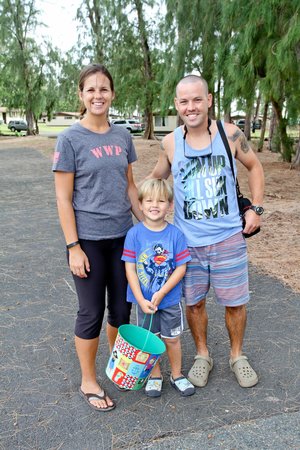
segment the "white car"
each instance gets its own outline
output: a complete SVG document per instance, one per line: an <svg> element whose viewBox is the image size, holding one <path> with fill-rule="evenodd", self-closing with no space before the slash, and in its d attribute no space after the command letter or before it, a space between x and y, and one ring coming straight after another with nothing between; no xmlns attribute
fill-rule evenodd
<svg viewBox="0 0 300 450"><path fill-rule="evenodd" d="M134 119L114 119L110 122L113 123L115 125L120 126L127 129L128 130L132 133L141 132L143 131L143 127L141 123Z"/></svg>

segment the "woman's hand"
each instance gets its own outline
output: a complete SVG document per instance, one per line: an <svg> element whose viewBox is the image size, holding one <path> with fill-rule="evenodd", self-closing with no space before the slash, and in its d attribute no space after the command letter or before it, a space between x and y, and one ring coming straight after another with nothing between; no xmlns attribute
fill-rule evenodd
<svg viewBox="0 0 300 450"><path fill-rule="evenodd" d="M90 266L89 261L86 255L79 245L77 245L69 250L69 264L71 272L76 276L80 277L81 278L87 278L87 272L90 272Z"/></svg>

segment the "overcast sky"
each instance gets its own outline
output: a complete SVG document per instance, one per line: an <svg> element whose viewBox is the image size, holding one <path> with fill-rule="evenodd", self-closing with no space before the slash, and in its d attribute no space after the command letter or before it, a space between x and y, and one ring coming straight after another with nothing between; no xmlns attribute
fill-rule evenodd
<svg viewBox="0 0 300 450"><path fill-rule="evenodd" d="M64 52L70 49L76 42L77 38L76 23L74 19L77 10L82 0L70 0L67 2L61 2L61 0L36 0L36 8L42 12L39 18L41 22L48 26L48 28L42 27L40 31L41 35L48 38L52 41L53 45L57 47Z"/></svg>

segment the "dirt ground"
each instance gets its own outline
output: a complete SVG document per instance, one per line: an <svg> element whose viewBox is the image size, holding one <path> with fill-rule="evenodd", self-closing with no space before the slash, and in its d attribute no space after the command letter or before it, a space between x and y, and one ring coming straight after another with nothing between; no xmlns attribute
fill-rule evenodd
<svg viewBox="0 0 300 450"><path fill-rule="evenodd" d="M300 171L290 170L290 164L281 162L278 155L266 150L257 154L264 168L266 181L263 222L261 232L257 235L247 240L248 245L250 262L261 272L275 277L294 290L300 293L300 278L299 274L300 260L300 208L298 203L300 195ZM134 142L138 153L138 162L134 164L134 174L136 182L141 181L151 170L156 162L160 146L159 141L146 141L140 138L135 138ZM0 137L0 148L8 148L26 147L35 148L47 157L51 158L55 144L55 139L44 137L30 137L8 138ZM239 181L241 189L244 195L249 195L245 169L239 165Z"/></svg>

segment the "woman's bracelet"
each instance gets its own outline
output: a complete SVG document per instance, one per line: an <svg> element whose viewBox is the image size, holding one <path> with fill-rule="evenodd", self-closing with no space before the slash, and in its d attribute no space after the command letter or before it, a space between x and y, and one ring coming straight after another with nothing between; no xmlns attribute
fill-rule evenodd
<svg viewBox="0 0 300 450"><path fill-rule="evenodd" d="M78 241L76 241L67 245L66 246L67 249L69 249L75 246L80 244L80 242Z"/></svg>

